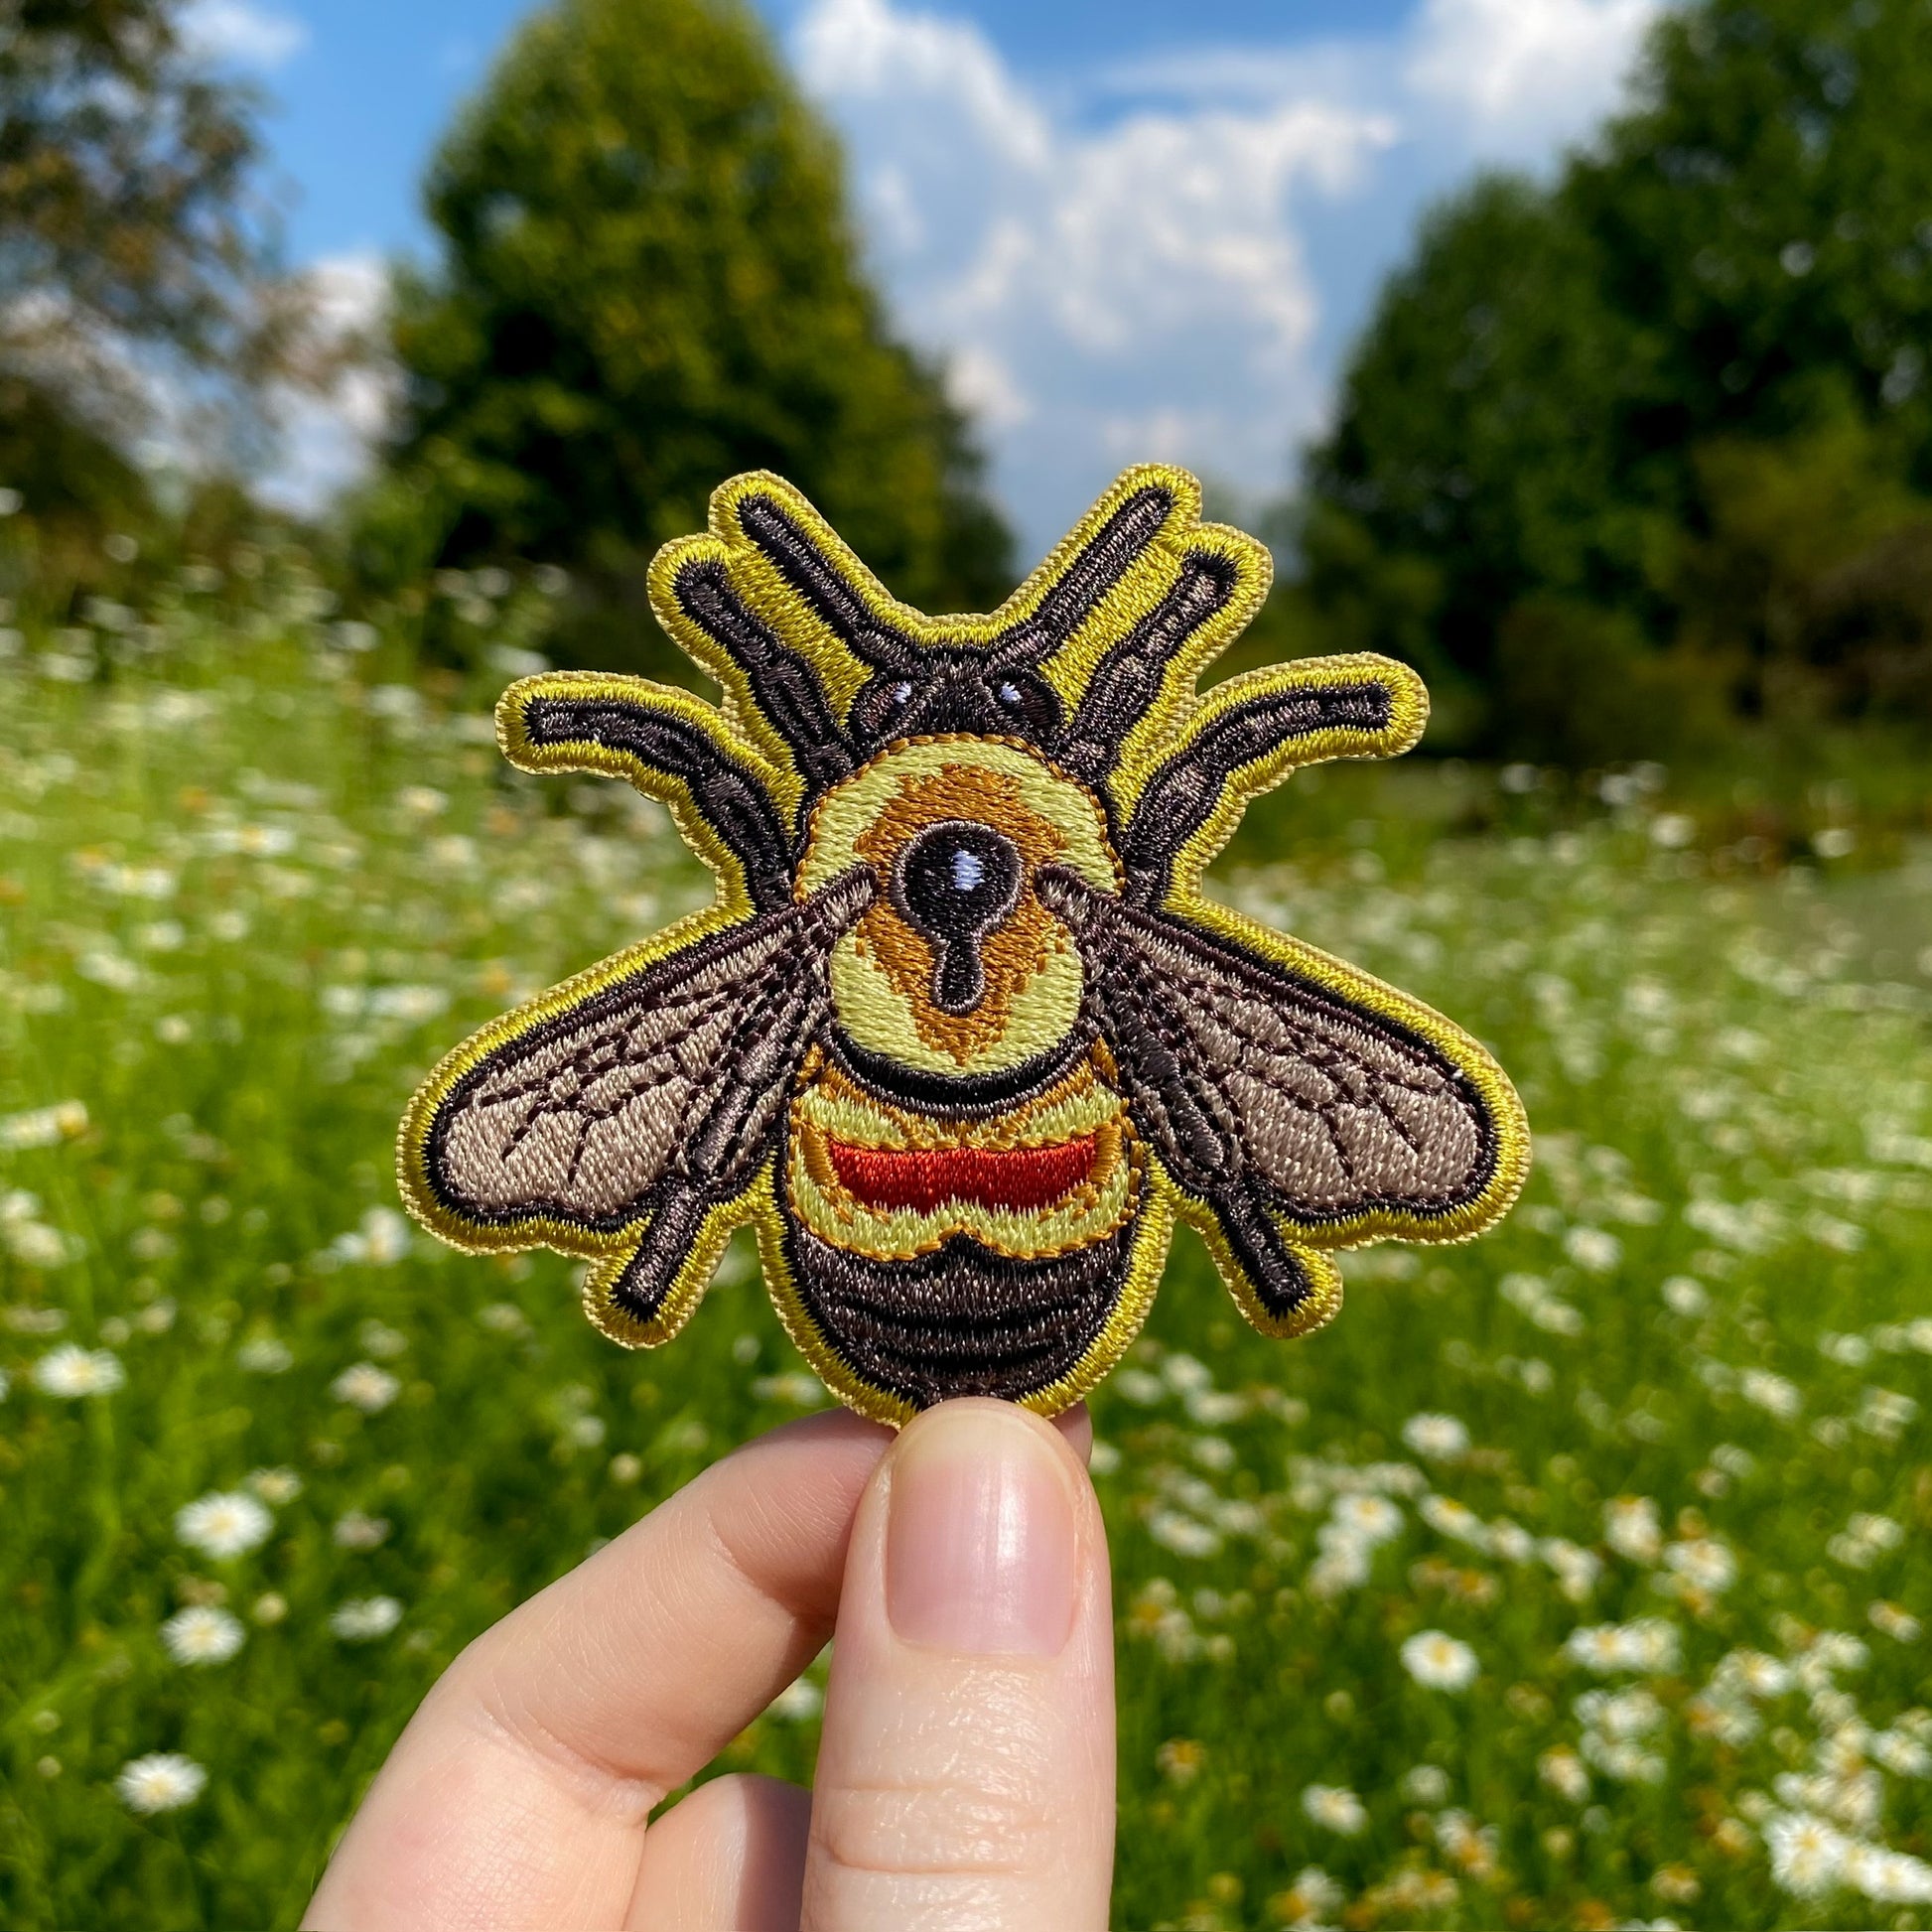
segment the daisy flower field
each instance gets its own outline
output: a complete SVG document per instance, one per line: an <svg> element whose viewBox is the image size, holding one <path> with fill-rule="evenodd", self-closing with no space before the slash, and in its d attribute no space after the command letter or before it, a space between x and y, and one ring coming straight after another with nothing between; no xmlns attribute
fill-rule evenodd
<svg viewBox="0 0 1932 1932"><path fill-rule="evenodd" d="M1122 1775L1118 1922L1183 1932L1279 1927L1932 1926L1932 838L1867 810L1856 781L1809 796L1773 837L1747 796L1708 802L1649 765L1571 779L1412 759L1408 768L1331 767L1294 779L1213 871L1218 895L1432 1001L1490 1043L1525 1093L1537 1167L1519 1208L1479 1244L1349 1254L1342 1315L1303 1342L1269 1343L1244 1326L1196 1243L1178 1243L1147 1332L1093 1404L1118 1586ZM334 1838L420 1696L465 1642L744 1438L822 1403L738 1244L671 1354L623 1354L583 1322L572 1264L551 1255L464 1259L422 1236L397 1211L394 1123L422 1072L472 1026L706 901L710 887L657 808L610 781L523 778L495 751L489 704L509 677L540 666L523 591L496 577L439 586L478 669L421 674L396 624L345 623L300 556L262 554L228 577L198 566L144 610L102 604L60 630L0 625L0 1923L293 1926ZM823 1665L730 1746L726 1766L810 1776Z"/></svg>

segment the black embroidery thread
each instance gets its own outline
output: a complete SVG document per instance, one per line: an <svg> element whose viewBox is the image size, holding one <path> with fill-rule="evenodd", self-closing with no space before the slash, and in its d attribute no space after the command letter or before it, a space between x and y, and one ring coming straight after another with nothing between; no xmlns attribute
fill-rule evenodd
<svg viewBox="0 0 1932 1932"><path fill-rule="evenodd" d="M1364 655L1273 667L1197 694L1197 674L1259 607L1270 566L1252 538L1198 521L1198 484L1181 470L1148 465L1124 475L1034 578L990 618L928 619L891 600L796 491L761 474L720 486L708 535L667 544L651 571L659 621L727 686L725 709L641 680L561 671L519 681L498 706L504 751L525 768L604 770L661 798L722 881L716 907L582 974L466 1040L424 1083L402 1125L398 1168L407 1204L444 1239L477 1250L547 1245L587 1257L586 1308L606 1332L632 1346L667 1341L690 1314L734 1226L755 1224L777 1311L815 1369L854 1408L893 1423L952 1394L998 1395L1049 1413L1076 1399L1117 1361L1145 1317L1176 1220L1200 1231L1245 1314L1268 1333L1301 1333L1333 1315L1341 1291L1333 1251L1370 1239L1464 1240L1505 1212L1528 1168L1528 1131L1512 1088L1481 1047L1421 1003L1200 897L1199 876L1250 796L1300 763L1400 753L1421 733L1427 697L1405 666Z"/></svg>

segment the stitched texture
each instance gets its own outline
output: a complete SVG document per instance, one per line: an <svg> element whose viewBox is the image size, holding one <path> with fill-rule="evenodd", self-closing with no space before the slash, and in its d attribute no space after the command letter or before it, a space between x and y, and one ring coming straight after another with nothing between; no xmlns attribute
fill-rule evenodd
<svg viewBox="0 0 1932 1932"><path fill-rule="evenodd" d="M1094 1137L1084 1136L1068 1142L1008 1149L966 1147L908 1150L866 1147L832 1139L826 1145L839 1180L867 1205L883 1207L911 1207L930 1213L948 1201L1031 1210L1059 1199L1091 1174L1097 1153Z"/></svg>
<svg viewBox="0 0 1932 1932"><path fill-rule="evenodd" d="M1269 931L1202 897L1199 879L1250 798L1304 763L1399 754L1421 736L1428 700L1413 671L1365 653L1276 666L1197 692L1199 672L1258 611L1269 586L1267 551L1237 530L1201 523L1195 479L1154 464L1128 471L997 614L930 619L892 599L797 490L761 472L720 485L706 534L666 544L649 571L658 621L723 688L720 705L642 679L565 672L519 680L497 707L504 754L525 769L604 771L661 800L720 883L715 906L554 988L457 1046L419 1090L402 1124L397 1167L405 1202L438 1235L476 1252L545 1245L587 1258L586 1311L626 1346L666 1341L691 1313L733 1229L754 1224L774 1305L797 1345L842 1401L891 1424L952 1394L997 1394L1050 1415L1112 1368L1144 1321L1177 1220L1198 1230L1247 1318L1271 1334L1303 1333L1340 1306L1339 1250L1376 1238L1466 1240L1507 1210L1527 1173L1528 1130L1510 1083L1478 1044L1431 1009L1297 939Z"/></svg>

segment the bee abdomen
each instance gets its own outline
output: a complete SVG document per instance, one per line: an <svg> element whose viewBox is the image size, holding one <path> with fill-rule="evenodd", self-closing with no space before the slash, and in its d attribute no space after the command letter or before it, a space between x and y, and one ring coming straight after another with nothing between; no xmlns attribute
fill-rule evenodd
<svg viewBox="0 0 1932 1932"><path fill-rule="evenodd" d="M998 1255L963 1236L911 1261L877 1261L834 1247L799 1227L788 1234L787 1249L799 1301L840 1358L874 1387L920 1408L968 1393L1018 1401L1046 1388L1070 1372L1090 1350L1120 1300L1131 1247L1131 1229L1059 1256L1024 1261Z"/></svg>

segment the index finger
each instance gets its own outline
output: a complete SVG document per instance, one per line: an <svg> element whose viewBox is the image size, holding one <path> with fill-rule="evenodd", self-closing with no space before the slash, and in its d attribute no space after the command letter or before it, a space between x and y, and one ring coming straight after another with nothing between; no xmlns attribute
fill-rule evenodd
<svg viewBox="0 0 1932 1932"><path fill-rule="evenodd" d="M305 1922L339 1929L386 1924L621 1924L629 1900L645 1819L665 1794L701 1768L802 1669L830 1635L853 1515L867 1479L892 1439L885 1430L840 1413L788 1425L726 1457L603 1550L477 1639L452 1665L413 1718L333 1859Z"/></svg>

